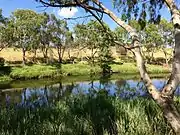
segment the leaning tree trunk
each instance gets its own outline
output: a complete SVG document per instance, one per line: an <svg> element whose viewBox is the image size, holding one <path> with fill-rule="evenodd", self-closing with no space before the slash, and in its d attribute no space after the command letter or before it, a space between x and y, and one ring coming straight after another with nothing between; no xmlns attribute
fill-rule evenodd
<svg viewBox="0 0 180 135"><path fill-rule="evenodd" d="M176 32L175 40L176 44L175 51L172 74L165 89L161 92L159 92L153 84L147 72L141 51L141 47L140 49L141 44L139 40L138 35L134 29L116 16L114 13L109 10L97 0L93 0L93 2L97 5L110 17L119 25L125 29L129 33L132 38L133 42L133 47L131 47L135 50L133 51L136 58L137 66L140 73L140 75L148 91L151 95L154 100L161 108L163 112L164 116L170 124L176 134L180 134L180 115L178 110L174 104L174 102L172 96L178 85L180 80L180 33L178 32L179 33ZM174 10L175 5L171 4L174 2L171 0L165 0L168 1L170 6L173 10L176 15L176 16L174 14L173 17L179 22L180 18L177 16L180 13L176 11L178 10ZM180 25L178 25L179 27L180 29ZM177 25L177 23L174 24Z"/></svg>

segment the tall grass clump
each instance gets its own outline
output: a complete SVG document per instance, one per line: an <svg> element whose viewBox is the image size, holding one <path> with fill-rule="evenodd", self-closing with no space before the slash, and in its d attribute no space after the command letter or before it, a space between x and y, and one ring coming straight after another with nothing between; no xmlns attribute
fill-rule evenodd
<svg viewBox="0 0 180 135"><path fill-rule="evenodd" d="M88 94L84 94L80 92L77 94L71 94L65 97L61 97L54 99L48 98L44 101L43 98L38 98L31 101L30 100L22 102L17 104L2 106L0 110L0 134L5 135L21 135L19 134L28 135L93 135L157 135L172 135L173 133L171 129L164 118L160 109L152 100L143 98L138 98L130 100L120 99L119 97L109 96L108 92L104 90L100 90L99 92L93 91Z"/></svg>

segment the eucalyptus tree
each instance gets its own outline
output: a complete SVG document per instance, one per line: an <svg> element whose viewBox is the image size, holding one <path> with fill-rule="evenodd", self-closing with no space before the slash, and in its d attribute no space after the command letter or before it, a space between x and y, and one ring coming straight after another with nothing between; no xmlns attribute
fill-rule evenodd
<svg viewBox="0 0 180 135"><path fill-rule="evenodd" d="M128 46L129 42L129 38L128 34L124 29L120 27L116 27L114 31L113 32L114 40L116 44L116 52L121 55L123 54L127 54L127 49L122 46Z"/></svg>
<svg viewBox="0 0 180 135"><path fill-rule="evenodd" d="M0 9L0 23L1 25L5 23L6 23L7 19L7 18L3 16L2 11L2 9Z"/></svg>
<svg viewBox="0 0 180 135"><path fill-rule="evenodd" d="M94 57L93 56L98 52L94 49L96 49L95 46L95 44L92 44L89 49L89 46L88 47L89 43L88 43L89 41L88 36L87 32L88 33L87 25L85 24L77 24L73 27L74 41L76 48L79 48L77 49L82 51L82 49L85 53L86 55L86 51L84 51L90 49L91 50L91 56L90 56L92 60L92 63L94 63L94 59L93 59ZM77 56L78 56L80 51L79 51Z"/></svg>
<svg viewBox="0 0 180 135"><path fill-rule="evenodd" d="M14 29L13 24L11 21L9 21L5 24L0 26L0 51L3 49L11 46L13 42L13 33Z"/></svg>
<svg viewBox="0 0 180 135"><path fill-rule="evenodd" d="M70 32L68 27L67 26L67 22L63 20L57 19L55 15L51 15L52 24L51 24L50 28L52 31L51 35L52 35L51 41L52 41L54 45L57 49L58 55L58 59L59 63L62 63L62 59L64 52L67 46L68 48L69 44L72 40L71 36L72 38L71 32Z"/></svg>
<svg viewBox="0 0 180 135"><path fill-rule="evenodd" d="M10 38L12 35L11 31L12 29L11 25L9 24L11 24L8 19L9 18L5 18L2 14L2 9L0 9L0 51L6 47L10 45L10 40L11 42Z"/></svg>
<svg viewBox="0 0 180 135"><path fill-rule="evenodd" d="M75 40L76 44L80 44L80 45L82 49L80 50L84 50L84 48L88 50L90 50L90 57L87 57L87 58L89 62L92 66L95 64L95 56L98 52L98 44L100 40L99 41L99 37L98 33L99 29L94 25L95 23L98 24L96 22L91 20L91 21L86 24L77 24L74 28Z"/></svg>
<svg viewBox="0 0 180 135"><path fill-rule="evenodd" d="M66 39L65 37L65 42L64 51L66 49L67 50L69 59L73 58L71 56L71 49L75 47L76 47L76 45L74 41L73 32L69 30L65 33L65 35ZM69 29L69 28L68 27L68 29Z"/></svg>
<svg viewBox="0 0 180 135"><path fill-rule="evenodd" d="M40 28L40 25L43 21L43 17L35 12L31 10L19 10L21 9L17 10L12 13L11 20L13 24L13 35L14 47L22 49L23 59L23 64L27 63L26 62L26 52L32 48L33 42L35 38L36 34L34 34L35 31Z"/></svg>
<svg viewBox="0 0 180 135"><path fill-rule="evenodd" d="M150 24L148 23L144 30L144 42L143 40L144 48L147 50L145 51L147 54L146 59L150 62L152 62L154 59L154 53L159 50L160 50L161 47L163 43L161 35L159 32L158 27L158 25L152 24Z"/></svg>
<svg viewBox="0 0 180 135"><path fill-rule="evenodd" d="M173 48L174 46L174 40L173 35L174 37L174 32L172 23L171 23L164 19L162 19L159 24L158 26L158 30L161 36L162 42L163 42L161 46L160 47L160 48L163 52L165 56L166 61L166 65L170 64L168 63L172 55L171 51L169 52L167 48Z"/></svg>
<svg viewBox="0 0 180 135"><path fill-rule="evenodd" d="M41 25L39 33L40 44L39 47L43 54L43 56L46 61L47 64L48 62L48 49L49 51L52 36L51 32L52 34L52 29L51 27L52 23L52 19L50 15L45 12L44 13L43 12L44 20L41 24Z"/></svg>
<svg viewBox="0 0 180 135"><path fill-rule="evenodd" d="M86 24L79 25L81 24L79 24L74 27L75 37L75 41L82 45L82 48L86 48L90 50L91 54L90 55L89 61L92 67L93 66L95 65L95 55L98 54L98 62L101 68L103 73L108 73L110 72L110 68L109 64L111 61L111 52L110 47L115 44L112 43L113 36L109 35L112 33L109 27L104 23L104 27L101 26L97 21L91 20ZM107 30L108 34L103 31ZM105 26L105 29L104 28Z"/></svg>
<svg viewBox="0 0 180 135"><path fill-rule="evenodd" d="M161 107L164 115L169 123L170 123L176 134L180 134L180 114L177 109L173 101L174 93L180 82L180 43L180 14L178 9L178 5L176 4L174 0L149 0L145 1L139 0L126 0L128 1L120 0L113 0L114 7L120 11L122 15L122 18L120 18L114 13L109 9L103 5L103 1L97 0L72 0L68 1L46 0L37 0L47 6L58 7L68 7L77 6L82 8L93 15L100 23L102 18L99 17L99 13L106 14L114 21L120 26L124 28L128 32L131 37L132 41L132 49L134 53L137 62L137 66L141 77L149 93L157 104ZM141 49L142 43L140 42L138 33L136 29L126 23L126 21L133 18L137 18L142 28L146 27L146 20L148 15L150 21L157 23L160 21L161 17L160 10L163 6L165 5L169 8L171 15L175 36L174 35L175 42L172 71L168 81L164 88L159 92L155 86L153 85L151 80L147 72Z"/></svg>

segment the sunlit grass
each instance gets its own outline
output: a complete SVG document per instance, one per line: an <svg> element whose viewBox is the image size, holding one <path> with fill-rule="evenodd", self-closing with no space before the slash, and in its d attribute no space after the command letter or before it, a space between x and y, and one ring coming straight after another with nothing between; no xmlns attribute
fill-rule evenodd
<svg viewBox="0 0 180 135"><path fill-rule="evenodd" d="M96 65L96 66L91 67L90 65L86 64L63 64L62 67L62 73L73 75L75 76L80 75L90 75L92 73L97 74L101 72L101 71L100 67Z"/></svg>
<svg viewBox="0 0 180 135"><path fill-rule="evenodd" d="M111 67L114 72L125 73L139 73L139 71L136 65L136 63L125 63L121 65L116 64L112 64ZM159 65L149 65L148 63L147 68L148 72L153 74L160 73L169 73L169 69Z"/></svg>
<svg viewBox="0 0 180 135"><path fill-rule="evenodd" d="M10 76L5 75L4 76L0 76L0 82L5 82L13 80L9 77Z"/></svg>
<svg viewBox="0 0 180 135"><path fill-rule="evenodd" d="M101 71L102 72L99 66L97 65L93 66L93 67L87 64L84 64L78 63L76 64L62 64L61 68L57 65L46 65L44 64L28 66L14 67L12 67L12 69L9 75L8 77L8 75L0 77L0 81L8 80L13 79L17 80L18 79L24 79L22 80L31 79L50 78L54 78L62 76L89 76L93 74L94 76L101 75ZM112 69L112 73L121 74L138 74L139 72L137 68L135 63L123 63L122 65L118 64L112 64L110 65ZM161 66L155 65L147 65L147 68L150 74L156 74L169 73L169 71L168 69Z"/></svg>
<svg viewBox="0 0 180 135"><path fill-rule="evenodd" d="M55 76L58 72L57 68L52 66L44 65L34 65L32 66L16 67L13 68L11 74L10 72L10 77L14 79L31 79L35 78L33 79L40 78L51 77Z"/></svg>

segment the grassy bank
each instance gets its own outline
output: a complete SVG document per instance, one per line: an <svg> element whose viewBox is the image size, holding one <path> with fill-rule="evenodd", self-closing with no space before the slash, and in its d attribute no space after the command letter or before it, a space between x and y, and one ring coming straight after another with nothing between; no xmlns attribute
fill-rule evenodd
<svg viewBox="0 0 180 135"><path fill-rule="evenodd" d="M61 68L56 65L35 65L29 66L15 67L11 67L10 73L4 76L0 76L0 81L3 82L1 81L16 80L20 80L18 79L24 80L31 79L50 78L55 78L63 76L91 76L89 75L93 72L94 75L100 75L101 71L101 69L97 66L91 67L90 65L86 64L63 64L61 67ZM138 71L136 65L133 63L125 63L121 65L116 64L112 64L111 66L112 70L113 73L124 74L138 74ZM168 69L161 66L155 65L147 65L148 71L152 74L160 74L169 73L169 71Z"/></svg>
<svg viewBox="0 0 180 135"><path fill-rule="evenodd" d="M108 134L117 135L172 135L173 133L166 121L163 117L162 113L158 106L153 102L153 100L141 98L137 98L133 100L124 100L116 97L110 96L104 91L100 90L96 95L92 94L85 95L81 94L72 95L72 94L67 97L61 97L58 99L53 99L53 102L48 99L49 103L43 102L38 102L38 100L34 99L37 96L34 96L33 100L29 100L23 103L25 104L13 105L9 105L5 107L0 110L0 134L13 135L25 134L28 135L50 135L52 134L57 135L61 134L62 135L108 135Z"/></svg>

